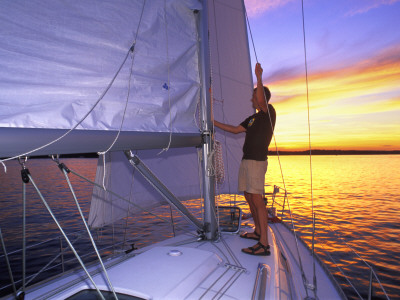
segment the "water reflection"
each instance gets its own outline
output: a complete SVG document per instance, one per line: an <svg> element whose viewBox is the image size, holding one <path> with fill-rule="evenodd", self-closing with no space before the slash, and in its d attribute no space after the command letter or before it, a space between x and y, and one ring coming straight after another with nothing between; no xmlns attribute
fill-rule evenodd
<svg viewBox="0 0 400 300"><path fill-rule="evenodd" d="M400 274L399 270L400 252L400 217L398 213L400 206L400 193L398 185L400 181L400 156L318 156L312 158L313 172L313 192L314 212L316 216L316 252L330 266L337 278L346 288L349 298L357 298L342 272L352 280L364 284L368 284L369 272L362 260L353 253L352 248L376 271L392 299L396 299L400 293ZM312 239L312 203L311 199L309 158L304 156L284 156L280 158L284 175L283 179L277 157L270 157L266 183L267 197L270 205L274 183L287 189L291 211L295 221L296 230L309 245ZM158 240L173 236L174 232L179 233L194 229L173 209L172 214L174 226L148 213L130 217L115 224L93 232L97 243L103 254L110 254L117 251L117 246L110 246L115 243L124 248L145 246ZM73 233L84 229L78 212L63 175L53 161L40 159L28 161L31 174L47 201L81 254L91 248L87 235ZM66 243L57 238L59 234L58 230L32 186L27 185L27 226L28 246L55 238L46 248L36 246L29 249L28 272L32 273L56 256L47 249L65 249ZM9 162L7 175L0 173L0 196L2 207L0 225L10 253L22 247L22 182L20 178L20 168L17 162ZM85 216L88 215L92 186L78 177L70 175L70 178ZM94 180L96 164L96 159L64 159L67 166L90 180ZM217 198L217 205L234 204L240 206L245 214L250 212L243 196L222 195ZM188 209L197 217L202 219L202 207L199 199L187 201ZM17 278L21 275L21 253L17 252L10 260ZM63 256L56 259L54 273L61 270L60 260L68 261L74 257L68 250ZM161 207L152 212L170 221L171 213L169 207ZM3 261L5 257L0 257L2 275L0 285L9 282ZM290 217L286 203L283 218L288 221ZM284 193L282 189L277 200L282 202ZM87 256L84 261L90 261L94 257ZM332 253L333 263L327 252ZM72 260L66 265L73 266ZM38 254L42 259L36 259ZM361 293L365 297L366 291Z"/></svg>

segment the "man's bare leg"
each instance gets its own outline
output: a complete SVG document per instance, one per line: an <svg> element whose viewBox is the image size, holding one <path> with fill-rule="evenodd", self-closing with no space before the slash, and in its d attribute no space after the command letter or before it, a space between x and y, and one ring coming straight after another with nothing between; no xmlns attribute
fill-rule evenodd
<svg viewBox="0 0 400 300"><path fill-rule="evenodd" d="M267 210L265 205L261 194L251 194L251 198L254 206L255 208L255 213L257 216L257 220L260 232L260 240L261 244L266 245L264 246L268 245L268 236L267 232L268 226L268 219Z"/></svg>
<svg viewBox="0 0 400 300"><path fill-rule="evenodd" d="M256 212L256 207L253 201L252 196L254 194L247 193L249 192L244 192L244 194L245 198L248 203L251 213L253 220L254 220L255 230L254 229L255 236L259 237L260 235L260 228L257 211ZM252 235L251 232L250 235Z"/></svg>
<svg viewBox="0 0 400 300"><path fill-rule="evenodd" d="M254 213L253 218L258 220L258 227L260 231L260 235L259 244L257 244L252 247L242 249L243 252L256 255L259 254L264 253L263 255L270 255L265 253L270 252L269 251L268 244L268 217L266 208L261 194L252 194L248 193L248 200L254 207ZM261 246L258 245L261 244Z"/></svg>

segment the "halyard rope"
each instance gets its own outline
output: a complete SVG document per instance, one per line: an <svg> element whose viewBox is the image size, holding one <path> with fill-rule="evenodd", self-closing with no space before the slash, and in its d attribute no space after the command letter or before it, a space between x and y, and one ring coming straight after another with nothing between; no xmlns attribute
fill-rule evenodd
<svg viewBox="0 0 400 300"><path fill-rule="evenodd" d="M170 147L172 140L172 126L171 105L171 101L170 88L171 90L170 81L170 68L169 51L168 30L167 13L166 4L166 0L164 2L164 13L165 27L166 45L166 49L167 69L167 82L164 86L168 93L169 114L169 128L170 132L169 137L169 141L167 147L162 150L159 154L160 154L164 151L168 151Z"/></svg>
<svg viewBox="0 0 400 300"><path fill-rule="evenodd" d="M304 4L304 0L302 0L302 13L303 35L304 61L305 70L306 90L307 105L308 127L309 152L310 179L310 186L312 210L312 223L313 221L312 232L313 237L312 244L313 266L313 274L314 296L316 297L317 284L315 268L315 255L314 246L315 224L314 204L313 191L313 184L312 163L311 140L311 134L310 115L309 94L308 71L307 57L306 36L305 23Z"/></svg>
<svg viewBox="0 0 400 300"><path fill-rule="evenodd" d="M103 174L102 185L104 190L106 190L105 183L106 169L105 154L111 150L111 149L117 141L121 132L124 121L129 100L131 85L132 74L134 61L134 47L136 44L137 39L139 32L140 27L142 20L143 15L146 2L146 0L144 0L143 3L141 14L139 20L133 44L128 53L132 51L132 59L130 68L128 84L128 88L126 100L123 114L118 133L117 134L114 140L107 150L103 152L98 152L99 156L101 155L103 159L103 170L104 170ZM127 57L125 60L126 61Z"/></svg>
<svg viewBox="0 0 400 300"><path fill-rule="evenodd" d="M300 267L302 275L303 281L303 285L304 285L307 296L308 298L308 290L307 286L308 286L306 279L302 262L299 250L298 239L296 230L293 221L290 208L289 199L288 200L288 205L289 211L291 218L291 222L296 243L297 254L299 259ZM286 190L286 185L284 177L283 172L282 166L278 149L277 144L276 137L274 131L272 131L273 138L276 151L279 165L282 178L282 180L284 187L285 192ZM257 63L258 63L258 60L254 41L249 20L247 13L247 11L245 11L246 18L250 34L254 52ZM269 106L267 103L267 110L271 126L271 130L273 127L271 117L268 106ZM264 97L266 97L265 92L264 90Z"/></svg>
<svg viewBox="0 0 400 300"><path fill-rule="evenodd" d="M115 80L125 63L128 57L131 50L129 49L124 58L123 61L108 85L102 93L95 103L91 108L78 123L61 136L50 142L46 144L36 148L24 153L8 158L0 160L3 164L3 162L13 160L18 158L19 157L27 156L28 155L45 148L57 142L62 139L78 127L88 116L94 109L103 98L111 87Z"/></svg>

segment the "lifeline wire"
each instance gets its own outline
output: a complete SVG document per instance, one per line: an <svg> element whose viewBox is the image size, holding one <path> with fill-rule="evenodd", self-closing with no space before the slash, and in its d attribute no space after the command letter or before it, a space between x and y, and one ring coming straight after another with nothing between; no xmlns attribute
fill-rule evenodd
<svg viewBox="0 0 400 300"><path fill-rule="evenodd" d="M28 285L40 274L44 271L54 262L61 256L67 252L69 246L68 246L63 249L62 249L60 253L58 254L52 259L41 269L35 274L29 276L28 278L30 278L26 283L26 285ZM72 243L73 244L82 236L78 236ZM37 246L41 244L35 244L37 245L31 245L33 246ZM44 242L45 243L49 241ZM64 262L60 263L63 264L63 263ZM62 266L63 268L65 267L63 266Z"/></svg>
<svg viewBox="0 0 400 300"><path fill-rule="evenodd" d="M104 296L102 294L94 281L92 277L83 263L83 262L78 254L70 241L59 223L48 204L33 180L30 174L27 174L28 177L42 201L46 208L58 227L60 231L64 237L83 269L97 291L101 298L101 299L105 300Z"/></svg>
<svg viewBox="0 0 400 300"><path fill-rule="evenodd" d="M13 277L10 263L8 258L8 254L7 253L6 248L2 234L1 229L0 227L0 240L3 250L5 254L5 257L8 271L12 285L15 296L17 296L17 293L14 280Z"/></svg>
<svg viewBox="0 0 400 300"><path fill-rule="evenodd" d="M134 206L142 211L147 213L169 224L171 224L171 222L169 220L165 219L138 205L124 198L116 193L113 192L109 190L105 191L115 196L120 199ZM102 186L81 175L78 173L70 169L71 173L92 184L97 187L102 188ZM196 236L192 231L188 230L183 227L179 227L181 230L186 232L191 235ZM110 201L104 200L105 202L109 202Z"/></svg>
<svg viewBox="0 0 400 300"><path fill-rule="evenodd" d="M97 247L95 243L93 238L81 209L75 193L73 189L72 185L69 179L67 172L65 168L62 168L63 173L65 177L71 192L73 196L74 200L86 229L93 247L96 253L102 268L104 272L104 274L115 298L118 299L114 288L109 278L108 273L104 265Z"/></svg>

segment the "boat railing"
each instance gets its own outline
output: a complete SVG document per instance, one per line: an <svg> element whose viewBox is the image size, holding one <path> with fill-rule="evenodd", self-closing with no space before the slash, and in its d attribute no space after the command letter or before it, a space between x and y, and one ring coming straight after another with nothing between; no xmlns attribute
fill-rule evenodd
<svg viewBox="0 0 400 300"><path fill-rule="evenodd" d="M24 280L26 286L30 285L47 277L60 273L60 267L63 274L66 270L76 268L79 264L76 257L70 254L72 251L69 246L65 246L62 235L59 235L53 238L26 246L26 251L37 251L41 253L47 249L56 249L55 245L59 243L59 251L52 253L52 258L39 270L23 278L20 278L16 280L12 279L9 284L0 285L0 297L12 292L13 285L18 286L22 285ZM118 254L118 252L123 252L128 253L135 247L134 244L135 240L131 239L125 239L124 241L116 242L105 245L98 250L107 257ZM0 255L0 261L4 260L8 260L12 262L19 259L22 255L23 249L17 249ZM86 241L82 241L86 234L86 230L82 230L70 233L69 232L69 237L75 237L71 239L74 246L79 243L84 245ZM92 249L89 251L83 251L84 253L80 255L81 259L85 259L88 264L97 262L96 252ZM86 244L89 247L90 242L88 240Z"/></svg>
<svg viewBox="0 0 400 300"><path fill-rule="evenodd" d="M256 277L251 300L261 299L265 299L266 290L266 283L268 275L268 268L269 268L267 264L259 263L258 265Z"/></svg>
<svg viewBox="0 0 400 300"><path fill-rule="evenodd" d="M270 196L271 201L267 201L267 206L270 222L280 222L291 231L296 231L298 237L303 244L313 252L315 248L315 255L317 259L323 262L322 266L329 266L325 270L331 274L336 274L335 269L339 271L340 276L336 275L335 278L340 284L353 291L355 298L372 300L378 292L383 299L389 299L389 298L380 280L373 267L364 259L349 245L338 231L333 229L330 225L326 224L324 220L320 218L314 213L314 220L301 215L296 215L296 220L289 219L294 213L290 212L290 208L288 194L285 189L275 185L273 188L273 192L265 195ZM357 283L352 282L349 275L344 271L345 267L340 267L350 260L345 259L335 258L336 254L327 248L333 248L326 243L334 237L336 248L338 248L337 243L350 250L345 253L352 253L353 257L351 262L353 265L357 259L362 265L361 269L368 269L368 279L362 281L359 276L352 277L357 279ZM310 228L317 228L318 233L318 226L315 226L316 223L323 225L324 233L317 235L313 232L309 232ZM364 290L367 285L367 292L359 292L360 287L359 285L361 281L368 283L362 286ZM314 238L314 235L320 237L317 242ZM376 284L379 288L376 292L374 288Z"/></svg>

